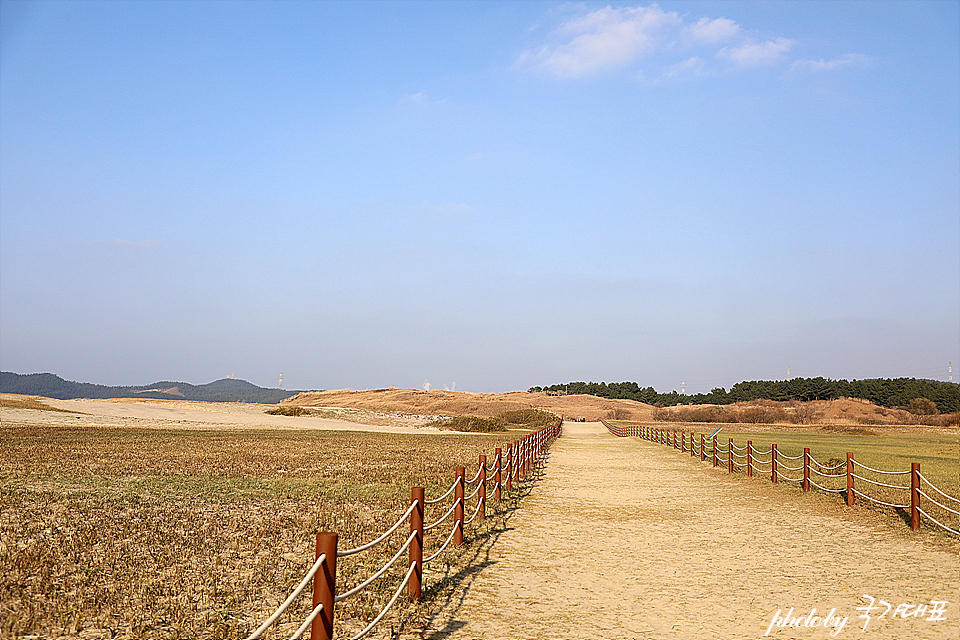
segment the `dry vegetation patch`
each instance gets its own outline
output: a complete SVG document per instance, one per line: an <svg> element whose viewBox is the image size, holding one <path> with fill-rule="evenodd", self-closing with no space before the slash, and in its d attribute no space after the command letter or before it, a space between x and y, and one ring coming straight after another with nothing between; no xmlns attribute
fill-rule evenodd
<svg viewBox="0 0 960 640"><path fill-rule="evenodd" d="M477 456L503 444L494 436L452 434L439 436L300 430L197 430L47 427L28 424L3 424L0 441L0 638L31 634L52 637L236 638L246 636L290 593L312 563L314 533L320 529L339 532L341 549L365 543L389 527L408 505L411 486L424 485L429 498L449 486L456 464L476 468ZM373 617L395 588L396 581L386 581L339 606L337 617L349 628ZM389 558L403 540L399 535L394 543L339 563L339 584L353 586ZM420 607L405 605L390 621L395 624L430 611L430 595ZM293 616L275 631L277 637L296 628ZM457 554L443 567L456 570ZM297 611L304 616L310 604L305 600ZM428 549L441 541L428 537Z"/></svg>
<svg viewBox="0 0 960 640"><path fill-rule="evenodd" d="M43 411L48 411L68 413L77 413L72 411L51 406L44 402L44 399L36 396L28 396L16 394L0 394L0 408L21 409L27 409Z"/></svg>
<svg viewBox="0 0 960 640"><path fill-rule="evenodd" d="M552 396L542 392L514 392L499 394L483 394L437 390L398 389L390 388L367 391L341 390L303 393L286 400L281 404L308 407L345 407L401 414L426 414L449 417L470 415L490 418L510 412L538 409L553 413L571 420L582 418L592 422L601 418L629 420L641 420L652 419L653 407L633 400L610 399L589 395Z"/></svg>

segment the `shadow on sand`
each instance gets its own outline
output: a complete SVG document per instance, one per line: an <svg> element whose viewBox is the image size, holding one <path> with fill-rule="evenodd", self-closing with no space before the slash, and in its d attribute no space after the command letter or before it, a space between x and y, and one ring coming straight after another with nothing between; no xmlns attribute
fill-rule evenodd
<svg viewBox="0 0 960 640"><path fill-rule="evenodd" d="M514 530L508 523L522 508L523 501L543 477L551 453L548 448L535 463L529 475L514 486L514 490L499 503L489 500L488 505L496 505L495 511L487 516L479 531L464 540L464 546L459 549L459 554L437 562L443 562L442 570L435 565L425 575L421 602L427 616L403 622L396 631L395 636L416 637L426 640L443 640L464 627L468 621L457 619L468 593L485 568L497 563L490 558L493 548L504 534Z"/></svg>

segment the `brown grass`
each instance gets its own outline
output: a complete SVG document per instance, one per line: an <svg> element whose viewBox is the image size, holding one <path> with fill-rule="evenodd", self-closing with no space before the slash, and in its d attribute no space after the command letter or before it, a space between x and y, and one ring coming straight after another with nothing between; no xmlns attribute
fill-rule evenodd
<svg viewBox="0 0 960 640"><path fill-rule="evenodd" d="M396 389L392 388L368 391L340 390L304 393L286 400L282 404L309 407L344 407L403 414L426 414L450 417L468 415L491 417L513 411L539 409L560 415L567 419L584 418L592 422L605 417L629 420L646 420L652 418L653 407L636 401L607 399L588 395L550 396L544 393L515 392L500 394L482 394L436 390Z"/></svg>
<svg viewBox="0 0 960 640"><path fill-rule="evenodd" d="M0 394L0 408L25 409L71 413L78 413L69 410L53 407L45 403L40 397L15 394Z"/></svg>
<svg viewBox="0 0 960 640"><path fill-rule="evenodd" d="M408 505L411 486L425 485L428 499L447 489L457 464L475 470L478 453L490 455L501 442L493 436L465 435L430 436L294 430L207 431L116 428L78 428L4 424L0 440L0 637L11 638L32 634L54 637L235 638L250 633L292 590L312 563L314 531L338 531L341 550L366 542L388 528ZM357 629L376 614L397 586L397 574L337 607L339 626ZM339 583L349 588L371 573L395 552L403 540L402 532L376 551L342 559L338 569ZM420 606L405 605L387 621L393 625L430 612L430 594ZM309 608L308 596L270 637L289 636ZM457 569L458 556L455 552L427 582ZM427 553L443 541L428 533ZM427 510L428 522L441 515Z"/></svg>

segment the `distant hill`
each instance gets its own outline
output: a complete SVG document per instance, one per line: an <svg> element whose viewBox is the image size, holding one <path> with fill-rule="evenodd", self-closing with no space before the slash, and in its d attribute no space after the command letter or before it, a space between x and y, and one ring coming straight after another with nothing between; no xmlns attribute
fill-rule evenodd
<svg viewBox="0 0 960 640"><path fill-rule="evenodd" d="M108 386L68 381L50 373L20 374L9 372L0 372L0 393L10 393L41 396L58 399L152 398L215 402L243 402L265 404L276 404L299 393L301 391L263 388L239 379L223 379L203 385L194 385L182 382L163 381L141 386Z"/></svg>

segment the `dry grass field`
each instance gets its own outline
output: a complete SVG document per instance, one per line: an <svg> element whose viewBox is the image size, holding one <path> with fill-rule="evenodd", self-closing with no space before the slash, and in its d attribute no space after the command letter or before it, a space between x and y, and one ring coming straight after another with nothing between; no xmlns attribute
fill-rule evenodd
<svg viewBox="0 0 960 640"><path fill-rule="evenodd" d="M291 592L312 563L314 532L325 529L340 533L340 548L350 548L373 538L392 524L408 505L411 486L425 485L428 498L449 486L456 464L475 470L479 453L490 454L507 439L501 436L452 434L432 435L269 429L240 430L45 426L41 421L5 421L0 432L0 633L0 637L235 638L248 634ZM387 579L338 607L337 617L348 629L374 616L398 584ZM349 587L378 568L404 540L399 535L394 543L340 562L339 583ZM412 617L428 615L443 574L458 571L456 552L425 578L428 594L420 607L407 605L389 621L395 626ZM291 617L273 633L290 635L297 625ZM443 541L427 535L427 550ZM297 611L309 610L308 596Z"/></svg>
<svg viewBox="0 0 960 640"><path fill-rule="evenodd" d="M719 425L656 423L652 406L625 400L523 393L497 395L391 389L365 392L341 391L297 396L285 405L313 407L310 416L268 416L264 406L162 401L68 401L0 396L0 638L234 638L246 636L288 595L312 563L314 533L320 529L340 532L342 549L366 542L388 527L407 507L411 485L425 485L428 499L448 487L457 464L475 470L477 457L519 437L520 433L468 434L441 432L430 426L434 416L493 416L537 407L573 419L615 418L657 427L710 432ZM789 456L808 445L821 463L853 450L858 461L880 468L900 468L920 460L924 474L947 492L957 496L957 429L877 424L892 417L874 406L835 400L818 408L815 424L725 425L721 435L766 448L772 440ZM496 537L516 500L515 495L498 516L475 530L471 542L425 574L426 596L419 606L404 604L372 637L389 637L394 629L411 628L434 615L455 583L475 567L485 544ZM338 607L337 618L343 634L361 628L389 598L398 580L389 578ZM388 559L403 540L399 537L370 554L344 559L338 570L341 585L352 586ZM290 616L267 637L289 636L303 617ZM426 552L442 541L428 535ZM296 613L306 615L306 597Z"/></svg>

